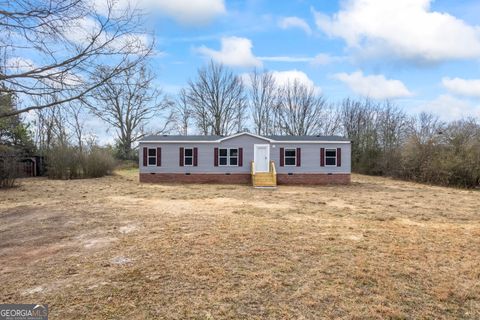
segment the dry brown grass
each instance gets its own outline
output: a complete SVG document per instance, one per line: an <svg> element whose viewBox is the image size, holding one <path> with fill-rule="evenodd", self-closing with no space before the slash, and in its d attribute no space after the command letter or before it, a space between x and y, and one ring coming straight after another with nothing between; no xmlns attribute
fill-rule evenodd
<svg viewBox="0 0 480 320"><path fill-rule="evenodd" d="M117 318L272 319L286 318L305 319L332 318L357 319L404 319L425 318L448 319L480 319L480 192L434 187L382 178L354 176L352 186L306 187L283 186L275 190L260 190L245 186L213 185L151 185L138 183L136 171L129 170L110 177L89 180L61 181L26 179L19 188L0 192L0 302L49 303L52 319L113 319Z"/></svg>

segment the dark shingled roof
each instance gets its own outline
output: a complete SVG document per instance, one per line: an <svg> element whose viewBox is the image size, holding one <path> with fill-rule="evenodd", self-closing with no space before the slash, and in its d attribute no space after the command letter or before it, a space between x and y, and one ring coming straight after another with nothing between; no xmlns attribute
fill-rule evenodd
<svg viewBox="0 0 480 320"><path fill-rule="evenodd" d="M145 142L152 141L215 141L221 138L222 138L222 136L214 135L186 135L188 136L182 135L149 135L151 136L144 137L141 141Z"/></svg>
<svg viewBox="0 0 480 320"><path fill-rule="evenodd" d="M266 136L266 138L268 138L272 140L281 141L350 141L349 139L338 136L319 136L321 135L313 136L288 136L272 135L270 136Z"/></svg>
<svg viewBox="0 0 480 320"><path fill-rule="evenodd" d="M142 142L157 141L166 141L164 142L173 141L215 141L224 138L229 138L224 136L214 135L152 135L145 137L141 140ZM293 142L298 141L333 141L331 142L340 141L350 141L349 139L338 136L300 136L278 135L273 135L269 136L264 137L275 141L291 141Z"/></svg>

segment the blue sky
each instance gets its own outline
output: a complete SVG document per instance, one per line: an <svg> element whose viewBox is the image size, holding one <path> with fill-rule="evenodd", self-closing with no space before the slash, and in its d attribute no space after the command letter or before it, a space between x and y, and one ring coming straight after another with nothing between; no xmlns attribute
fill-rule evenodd
<svg viewBox="0 0 480 320"><path fill-rule="evenodd" d="M148 13L144 21L146 29L152 30L155 35L139 35L142 41L155 40L155 53L149 62L157 78L155 84L172 97L196 75L197 69L212 60L225 64L241 76L255 69L271 71L279 84L296 79L314 87L330 102L337 103L346 97L382 100L388 99L412 114L424 111L436 114L444 121L470 116L480 117L480 4L477 0L303 0L278 1L254 0L115 0L119 8L133 3ZM96 135L101 142L112 142L114 136L98 118L86 117L87 129ZM91 0L100 13L105 9L106 0ZM81 21L81 30L98 27L88 19ZM69 36L73 39L81 37L83 33L73 32ZM28 56L18 58L25 60L32 58Z"/></svg>
<svg viewBox="0 0 480 320"><path fill-rule="evenodd" d="M319 88L328 100L336 102L347 96L392 100L410 112L427 111L436 113L445 120L465 116L480 116L480 25L480 1L451 1L407 0L397 1L375 0L322 1L269 1L265 0L231 1L214 0L169 2L161 0L146 3L151 9L157 54L151 63L158 77L157 83L169 94L173 94L195 75L197 69L211 59L224 63L240 74L251 71L255 67L275 72L281 80L298 77Z"/></svg>

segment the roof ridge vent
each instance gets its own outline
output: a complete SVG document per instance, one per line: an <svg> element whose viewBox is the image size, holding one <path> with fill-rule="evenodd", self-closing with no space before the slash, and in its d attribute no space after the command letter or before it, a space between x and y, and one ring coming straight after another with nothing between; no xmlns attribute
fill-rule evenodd
<svg viewBox="0 0 480 320"><path fill-rule="evenodd" d="M163 134L163 137L168 137L170 135L166 134Z"/></svg>

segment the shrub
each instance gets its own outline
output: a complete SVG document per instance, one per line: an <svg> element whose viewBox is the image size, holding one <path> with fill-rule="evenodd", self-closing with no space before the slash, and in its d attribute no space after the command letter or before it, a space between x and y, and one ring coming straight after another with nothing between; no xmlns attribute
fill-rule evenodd
<svg viewBox="0 0 480 320"><path fill-rule="evenodd" d="M49 178L54 179L70 179L77 178L80 174L80 161L79 156L74 147L64 144L60 145L56 145L51 148L46 152L47 174Z"/></svg>
<svg viewBox="0 0 480 320"><path fill-rule="evenodd" d="M81 150L79 148L68 145L59 145L49 149L46 156L47 166L47 174L50 179L67 179L92 178L101 177L112 173L115 166L115 161L110 151L107 149L96 146L91 147L87 149Z"/></svg>
<svg viewBox="0 0 480 320"><path fill-rule="evenodd" d="M17 167L19 158L19 152L13 148L8 146L0 145L0 188L10 188L14 186L17 178L19 177L19 172Z"/></svg>
<svg viewBox="0 0 480 320"><path fill-rule="evenodd" d="M414 139L410 139L403 147L399 163L399 171L396 176L406 179L434 184L467 188L474 188L480 186L480 133L469 127L469 122L458 122L450 125L440 137L424 142Z"/></svg>
<svg viewBox="0 0 480 320"><path fill-rule="evenodd" d="M83 173L85 177L92 178L101 177L106 175L111 174L115 166L115 160L112 155L108 150L99 147L95 147L91 149L83 160Z"/></svg>
<svg viewBox="0 0 480 320"><path fill-rule="evenodd" d="M119 169L127 169L125 170L132 169L137 169L139 168L139 164L138 161L130 160L118 160L117 163L116 168Z"/></svg>

